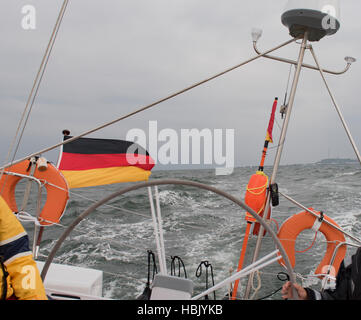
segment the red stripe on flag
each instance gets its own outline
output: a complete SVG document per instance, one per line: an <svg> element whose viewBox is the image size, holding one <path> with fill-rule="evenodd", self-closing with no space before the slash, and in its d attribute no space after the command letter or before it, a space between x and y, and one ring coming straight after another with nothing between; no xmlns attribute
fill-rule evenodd
<svg viewBox="0 0 361 320"><path fill-rule="evenodd" d="M154 160L149 156L134 154L83 154L69 153L63 152L60 165L59 166L59 170L85 170L101 168L119 167L128 166L133 166L138 167L145 170L151 170L154 166Z"/></svg>

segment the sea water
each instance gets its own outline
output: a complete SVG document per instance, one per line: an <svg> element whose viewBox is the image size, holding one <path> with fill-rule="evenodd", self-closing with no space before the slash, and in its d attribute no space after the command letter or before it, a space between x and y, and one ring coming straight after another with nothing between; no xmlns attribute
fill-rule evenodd
<svg viewBox="0 0 361 320"><path fill-rule="evenodd" d="M176 185L159 186L159 195L163 224L167 269L170 274L172 257L177 257L184 263L186 274L195 284L194 294L198 294L214 283L218 283L234 273L237 267L246 227L244 210L225 198L210 192L192 187ZM145 188L121 196L100 207L80 223L62 245L55 257L54 262L104 270L103 296L114 299L134 299L141 294L146 285L148 274L148 249L157 254L147 189ZM361 171L359 165L355 164L334 165L330 164L282 165L278 171L277 181L280 191L307 207L311 207L333 218L343 229L357 238L361 238ZM131 184L119 184L92 188L72 189L66 211L59 225L46 227L40 249L39 259L44 261L58 238L72 221L96 201ZM216 176L214 170L154 171L151 176L151 180L166 179L191 180L215 187L243 200L249 177L256 172L256 167L236 168L231 175ZM298 275L298 281L303 284L319 288L320 282L313 274L325 253L326 245L324 236L319 231L313 246L305 252L296 254L296 265L294 270ZM284 283L278 275L286 270L276 262L260 271L254 278L253 286L257 292L253 298L260 299L279 289ZM304 211L280 196L280 205L272 208L272 228L276 231L287 218L296 213ZM296 250L303 251L310 247L315 237L315 231L305 230L297 239ZM275 244L270 236L266 235L263 239L259 258L275 250ZM244 266L250 265L252 259L257 237L251 236L248 244ZM184 269L177 258L175 265L176 275L184 276ZM216 299L222 299L227 295L229 288L225 287L216 292ZM201 275L196 274L197 269L204 260L211 265L208 269L208 281L204 262ZM247 278L240 281L240 296L244 294ZM35 199L31 199L27 208L30 213L35 207ZM33 227L28 223L24 223L30 237L32 237ZM277 292L266 299L281 299L281 293ZM346 254L350 255L354 252L354 248L350 248ZM271 168L266 167L265 172L270 175ZM159 272L159 263L156 259L156 264Z"/></svg>

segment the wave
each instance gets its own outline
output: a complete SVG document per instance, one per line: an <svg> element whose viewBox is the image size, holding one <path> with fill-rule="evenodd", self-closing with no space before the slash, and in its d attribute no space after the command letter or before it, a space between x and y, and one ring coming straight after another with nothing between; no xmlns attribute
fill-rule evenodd
<svg viewBox="0 0 361 320"><path fill-rule="evenodd" d="M56 262L78 265L104 270L104 295L109 298L122 299L133 299L142 292L146 281L147 265L147 250L156 251L147 189L142 189L112 200L107 206L102 206L78 225L56 255ZM210 192L180 185L158 187L163 221L168 264L171 256L178 255L182 257L199 290L205 285L193 276L196 268L202 260L209 260L214 267L217 281L223 280L229 273L230 268L236 270L246 224L243 211L228 200ZM318 210L323 210L347 231L357 236L361 231L361 214L360 171L351 166L339 166L298 165L281 167L277 179L280 190L306 206L312 206ZM211 185L243 199L248 181L256 168L236 168L231 176L215 176L214 170L170 171L156 172L152 175L152 179L170 178L192 180ZM93 202L72 194L66 211L60 223L67 226ZM280 205L273 208L272 215L280 224L291 215L303 211L280 196ZM298 259L297 272L307 275L318 263L314 261L323 255L322 247L316 247L315 251L305 259ZM46 229L41 249L42 255L47 255L64 228L56 226ZM123 187L122 185L77 190L81 195L94 200L99 199ZM280 267L276 263L269 271L269 280L263 283L261 292L270 293L279 285L274 274ZM261 254L274 250L273 241L266 235ZM256 237L250 237L248 253L251 253L255 245ZM35 211L36 198L28 204L28 209ZM307 247L309 238L300 244ZM33 229L30 225L30 237Z"/></svg>

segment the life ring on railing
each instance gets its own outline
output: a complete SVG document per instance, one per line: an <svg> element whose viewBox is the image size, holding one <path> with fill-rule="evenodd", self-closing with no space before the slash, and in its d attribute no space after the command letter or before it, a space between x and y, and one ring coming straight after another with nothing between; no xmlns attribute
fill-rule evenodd
<svg viewBox="0 0 361 320"><path fill-rule="evenodd" d="M65 210L67 202L69 198L69 191L67 182L61 173L53 164L49 163L45 166L38 161L33 175L37 179L46 187L47 197L38 219L41 226L51 225L59 222L61 217ZM15 196L15 190L17 183L25 177L8 174L6 172L29 176L31 163L30 160L25 160L21 162L5 169L4 173L0 181L0 189L1 195L13 212L18 212L18 208Z"/></svg>
<svg viewBox="0 0 361 320"><path fill-rule="evenodd" d="M335 254L333 262L331 261L335 250L338 244L345 242L344 234L324 221L325 220L336 227L341 228L334 220L320 212L315 211L312 207L308 209L318 214L319 218L306 211L301 212L290 217L283 223L277 235L287 254L290 260L292 267L294 267L296 262L295 257L295 245L298 235L303 231L307 229L314 229L316 232L319 231L324 235L327 241L327 247L325 255L315 271L315 274L323 274L327 273L329 267L331 267L331 273L335 276L337 275L340 265L344 258L346 253L346 246L344 245L340 246ZM284 264L283 258L278 263ZM318 276L321 279L325 276Z"/></svg>

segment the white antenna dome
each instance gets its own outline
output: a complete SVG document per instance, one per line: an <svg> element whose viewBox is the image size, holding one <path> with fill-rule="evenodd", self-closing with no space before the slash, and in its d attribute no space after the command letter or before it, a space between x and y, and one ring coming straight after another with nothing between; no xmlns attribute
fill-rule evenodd
<svg viewBox="0 0 361 320"><path fill-rule="evenodd" d="M327 35L335 34L340 29L340 7L339 0L289 0L286 6L285 12L282 15L281 20L284 25L289 28L290 35L294 37L301 37L307 29L308 33L309 31L308 40L313 41L318 41Z"/></svg>

